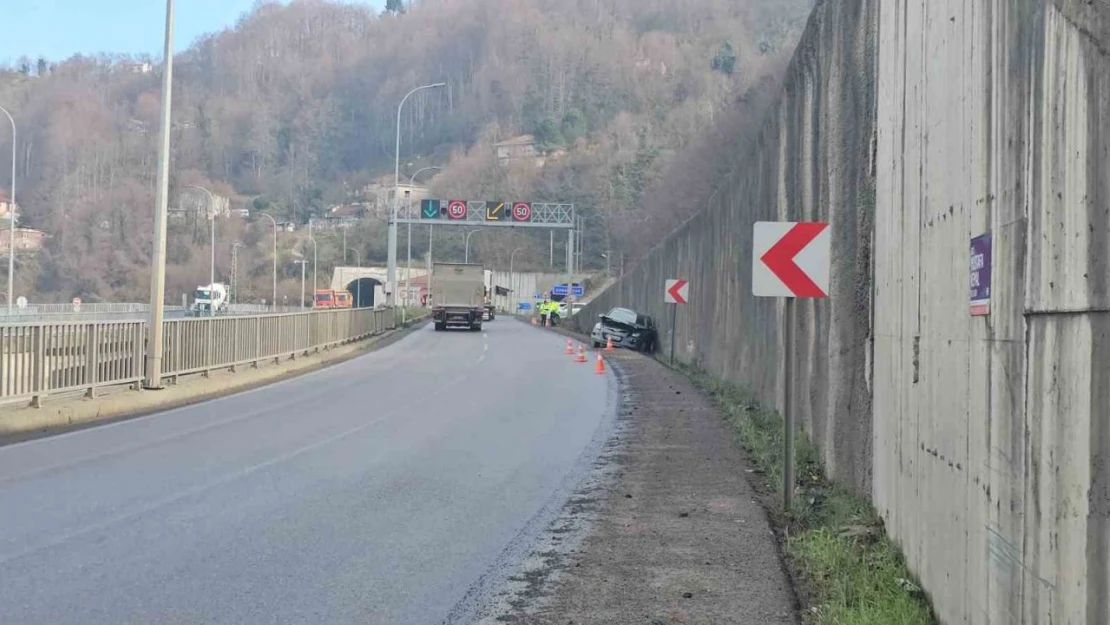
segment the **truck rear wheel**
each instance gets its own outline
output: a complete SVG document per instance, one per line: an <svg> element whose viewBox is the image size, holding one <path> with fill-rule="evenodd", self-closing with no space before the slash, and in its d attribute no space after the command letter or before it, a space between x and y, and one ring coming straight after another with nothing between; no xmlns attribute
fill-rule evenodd
<svg viewBox="0 0 1110 625"><path fill-rule="evenodd" d="M446 324L441 322L436 322L434 325L434 330L437 331L444 331L446 327Z"/></svg>

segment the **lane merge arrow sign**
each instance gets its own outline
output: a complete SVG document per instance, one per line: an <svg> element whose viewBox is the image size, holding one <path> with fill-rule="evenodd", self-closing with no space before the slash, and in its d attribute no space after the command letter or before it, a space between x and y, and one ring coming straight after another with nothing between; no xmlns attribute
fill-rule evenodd
<svg viewBox="0 0 1110 625"><path fill-rule="evenodd" d="M688 304L688 296L689 284L687 280L683 279L669 279L665 281L664 302L670 304Z"/></svg>
<svg viewBox="0 0 1110 625"><path fill-rule="evenodd" d="M758 222L754 224L752 289L756 297L823 298L828 297L830 279L831 231L827 222Z"/></svg>

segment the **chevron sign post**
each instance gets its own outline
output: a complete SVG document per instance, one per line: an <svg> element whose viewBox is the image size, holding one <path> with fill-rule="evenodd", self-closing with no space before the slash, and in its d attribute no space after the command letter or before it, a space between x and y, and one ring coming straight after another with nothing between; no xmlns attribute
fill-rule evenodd
<svg viewBox="0 0 1110 625"><path fill-rule="evenodd" d="M753 241L752 291L754 296L784 298L784 449L783 493L785 509L789 511L792 505L795 482L794 473L794 450L795 418L793 405L795 300L799 298L827 298L830 284L831 230L827 222L758 222L754 224Z"/></svg>
<svg viewBox="0 0 1110 625"><path fill-rule="evenodd" d="M689 282L685 279L680 278L678 279L669 279L665 281L664 290L664 300L665 304L670 304L671 310L670 345L670 363L674 365L676 321L678 304L684 305L688 303L689 295Z"/></svg>

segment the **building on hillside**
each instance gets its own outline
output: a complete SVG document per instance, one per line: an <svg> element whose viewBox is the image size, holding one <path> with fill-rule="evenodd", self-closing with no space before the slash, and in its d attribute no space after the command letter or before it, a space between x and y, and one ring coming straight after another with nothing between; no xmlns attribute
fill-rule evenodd
<svg viewBox="0 0 1110 625"><path fill-rule="evenodd" d="M0 222L5 222L9 221L11 212L14 212L18 223L19 212L18 205L12 203L9 194L4 190L0 190Z"/></svg>
<svg viewBox="0 0 1110 625"><path fill-rule="evenodd" d="M496 151L498 160L502 165L508 165L518 161L536 159L539 155L536 148L534 135L522 135L495 144L493 146Z"/></svg>
<svg viewBox="0 0 1110 625"><path fill-rule="evenodd" d="M177 208L171 208L167 211L172 215L178 213L177 217L183 218L197 212L200 218L207 219L207 210L213 209L216 216L220 218L225 218L231 216L230 198L213 193L211 206L207 195L196 189L184 189L179 195Z"/></svg>
<svg viewBox="0 0 1110 625"><path fill-rule="evenodd" d="M124 69L135 74L150 74L153 70L152 64L148 62L139 62L137 63L127 63L123 65Z"/></svg>
<svg viewBox="0 0 1110 625"><path fill-rule="evenodd" d="M15 247L18 252L26 251L35 252L39 251L43 248L47 234L44 232L36 229L16 227L15 232ZM2 228L0 231L0 255L7 255L9 250L10 228Z"/></svg>
<svg viewBox="0 0 1110 625"><path fill-rule="evenodd" d="M374 217L380 219L386 219L391 209L395 193L392 178L384 178L363 187L360 194L364 201L360 203L365 209L364 217ZM400 209L403 215L405 205L411 203L415 210L419 210L420 201L430 196L430 191L427 187L416 184L410 185L406 179L398 185L396 190L401 203Z"/></svg>
<svg viewBox="0 0 1110 625"><path fill-rule="evenodd" d="M349 204L339 205L330 207L326 219L330 221L341 222L345 223L354 222L365 217L367 210L367 203L361 202Z"/></svg>

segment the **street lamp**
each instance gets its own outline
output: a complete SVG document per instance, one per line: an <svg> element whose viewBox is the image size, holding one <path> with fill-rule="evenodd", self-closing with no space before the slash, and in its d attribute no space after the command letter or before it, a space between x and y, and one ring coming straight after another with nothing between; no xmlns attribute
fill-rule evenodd
<svg viewBox="0 0 1110 625"><path fill-rule="evenodd" d="M277 279L277 239L278 227L275 219L270 215L266 213L260 213L265 217L271 221L273 225L273 282L272 307L276 312Z"/></svg>
<svg viewBox="0 0 1110 625"><path fill-rule="evenodd" d="M210 282L209 286L210 296L210 316L215 316L214 288L215 264L215 223L216 219L215 208L215 203L213 194L205 188L198 185L188 185L184 188L196 189L204 192L208 198L208 214L210 221Z"/></svg>
<svg viewBox="0 0 1110 625"><path fill-rule="evenodd" d="M360 295L361 287L361 275L356 280L356 304L355 308L361 308L361 299ZM356 254L357 269L361 269L361 256L360 251L356 249L350 250ZM344 262L346 262L346 255L344 255Z"/></svg>
<svg viewBox="0 0 1110 625"><path fill-rule="evenodd" d="M510 314L516 311L515 310L512 305L512 294L516 292L514 279L515 279L513 266L514 262L514 257L516 253L524 249L525 248L515 248L510 255L510 285L509 287L510 291L509 306Z"/></svg>
<svg viewBox="0 0 1110 625"><path fill-rule="evenodd" d="M464 253L464 263L468 263L469 253L469 240L470 236L477 233L482 231L480 229L476 229L466 234L465 240Z"/></svg>
<svg viewBox="0 0 1110 625"><path fill-rule="evenodd" d="M313 293L315 302L315 293L317 288L317 245L313 233L313 221L310 217L309 224L309 236L310 240L313 245L313 284L314 288Z"/></svg>
<svg viewBox="0 0 1110 625"><path fill-rule="evenodd" d="M393 202L388 229L387 274L387 281L390 289L387 303L391 306L395 305L396 299L396 268L397 260L396 255L397 223L399 203L399 176L401 115L404 104L410 96L421 90L446 87L446 83L442 82L418 87L411 90L403 97L398 106L396 124L395 159L395 174Z"/></svg>
<svg viewBox="0 0 1110 625"><path fill-rule="evenodd" d="M16 170L17 148L16 144L17 134L14 119L6 109L0 106L0 112L3 112L10 122L12 139L12 159L10 185L9 228L8 288L7 293L9 317L12 313L14 278L15 232L16 223L15 219L16 197Z"/></svg>
<svg viewBox="0 0 1110 625"><path fill-rule="evenodd" d="M407 262L405 276L405 293L407 298L410 290L411 269L412 259L412 223L407 223ZM415 179L417 175L425 171L435 170L442 171L442 168L437 166L428 166L417 170L410 177L409 189L411 190L414 184ZM411 209L409 216L411 219Z"/></svg>
<svg viewBox="0 0 1110 625"><path fill-rule="evenodd" d="M307 263L307 259L303 259L294 261L294 263L301 265L301 285L300 308L303 310L305 307L305 268Z"/></svg>
<svg viewBox="0 0 1110 625"><path fill-rule="evenodd" d="M173 0L166 0L166 12L160 130L156 204L154 220L151 285L151 319L147 329L147 360L145 364L145 387L152 389L161 389L163 343L164 285L166 254L166 220L170 155L170 142L172 91L173 47Z"/></svg>
<svg viewBox="0 0 1110 625"><path fill-rule="evenodd" d="M611 257L612 251L608 251L599 255L607 260L606 268L606 274L611 277ZM619 258L620 268L620 277L624 278L623 277L624 269L624 255L622 251Z"/></svg>

